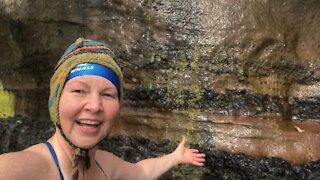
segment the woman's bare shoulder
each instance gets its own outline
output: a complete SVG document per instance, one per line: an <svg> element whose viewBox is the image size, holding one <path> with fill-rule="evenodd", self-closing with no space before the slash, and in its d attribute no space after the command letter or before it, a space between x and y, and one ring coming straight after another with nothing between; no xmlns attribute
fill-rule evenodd
<svg viewBox="0 0 320 180"><path fill-rule="evenodd" d="M99 150L97 150L96 154L97 158L102 160L104 161L106 160L110 162L111 160L114 163L127 163L127 162L115 155L114 154L107 151Z"/></svg>
<svg viewBox="0 0 320 180"><path fill-rule="evenodd" d="M105 163L106 162L112 162L111 164L114 164L115 165L119 163L120 161L121 163L121 159L116 156L113 154L109 152L101 150L97 150L96 153L96 160L100 163L105 167L113 169L115 167L108 167L110 166L110 163Z"/></svg>
<svg viewBox="0 0 320 180"><path fill-rule="evenodd" d="M129 175L134 173L131 172L137 170L134 168L136 168L135 164L125 161L124 160L109 152L105 151L98 150L96 156L98 162L101 163L102 167L108 174L111 178L112 179L129 179L133 177L131 176Z"/></svg>
<svg viewBox="0 0 320 180"><path fill-rule="evenodd" d="M6 178L7 179L18 179L25 176L25 175L32 176L32 175L37 173L41 173L42 170L46 168L43 167L48 167L48 159L45 154L46 153L45 149L46 147L42 144L38 144L21 151L8 153L0 155L0 179Z"/></svg>

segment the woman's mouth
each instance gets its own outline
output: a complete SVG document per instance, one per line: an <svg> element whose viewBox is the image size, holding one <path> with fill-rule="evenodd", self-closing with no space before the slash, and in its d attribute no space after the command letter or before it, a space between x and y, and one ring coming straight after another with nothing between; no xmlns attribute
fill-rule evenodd
<svg viewBox="0 0 320 180"><path fill-rule="evenodd" d="M76 120L76 122L78 125L85 126L97 127L102 124L101 123L101 122L96 120Z"/></svg>
<svg viewBox="0 0 320 180"><path fill-rule="evenodd" d="M103 124L100 121L96 120L77 120L75 121L78 126L80 131L84 134L90 135L94 135L98 132L100 128L99 127Z"/></svg>

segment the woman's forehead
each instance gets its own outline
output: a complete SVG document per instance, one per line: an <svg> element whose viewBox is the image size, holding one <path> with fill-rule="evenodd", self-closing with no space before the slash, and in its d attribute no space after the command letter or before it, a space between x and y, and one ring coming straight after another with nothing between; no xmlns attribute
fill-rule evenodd
<svg viewBox="0 0 320 180"><path fill-rule="evenodd" d="M94 75L85 75L81 76L78 76L74 78L70 79L72 80L67 81L66 86L73 85L78 85L95 86L100 86L106 88L106 87L111 88L112 88L116 89L115 85L109 80L100 76Z"/></svg>

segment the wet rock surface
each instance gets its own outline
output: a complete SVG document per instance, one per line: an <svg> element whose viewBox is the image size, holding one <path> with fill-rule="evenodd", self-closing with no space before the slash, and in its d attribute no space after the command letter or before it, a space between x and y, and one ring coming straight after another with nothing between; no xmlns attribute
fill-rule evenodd
<svg viewBox="0 0 320 180"><path fill-rule="evenodd" d="M211 150L225 151L233 153L242 153L257 157L279 157L293 163L306 163L310 161L320 160L320 153L318 150L320 147L320 123L311 121L285 121L282 119L272 119L269 117L255 118L235 116L231 116L212 114L203 112L199 115L197 111L188 114L181 112L176 112L166 113L161 110L155 109L146 111L144 108L138 107L131 109L132 107L123 107L120 119L115 123L112 134L118 136L140 136L145 137L156 142L165 139L169 139L172 141L178 141L183 134L189 139L191 143L197 144L201 147L205 147ZM191 121L188 117L197 115Z"/></svg>
<svg viewBox="0 0 320 180"><path fill-rule="evenodd" d="M55 129L52 122L49 121L27 118L20 116L15 116L17 117L10 118L6 120L1 120L0 123L0 154L10 152L19 151L28 147L35 144L43 142L53 135Z"/></svg>
<svg viewBox="0 0 320 180"><path fill-rule="evenodd" d="M305 164L291 164L287 161L277 158L255 158L242 154L232 154L225 152L212 151L202 148L195 144L190 144L190 148L197 148L206 154L206 163L204 167L199 168L188 165L180 165L174 168L159 178L164 180L191 179L200 179L204 180L219 179L228 179L232 180L245 179L259 179L278 180L283 179L302 180L316 180L320 179L320 161L315 161ZM54 128L51 121L33 119L21 117L15 117L6 120L0 121L0 153L19 151L31 145L43 142L53 134ZM128 161L132 162L136 162L146 158L157 157L173 151L178 143L166 140L159 142L155 142L140 136L111 136L103 141L100 145L101 149L107 150Z"/></svg>
<svg viewBox="0 0 320 180"><path fill-rule="evenodd" d="M200 179L204 180L219 179L239 180L240 179L275 179L290 179L294 180L307 179L313 179L315 180L320 179L320 161L316 161L301 165L295 165L278 158L264 158L258 159L241 154L232 154L225 152L210 151L191 144L190 148L197 148L206 154L206 163L204 167L200 168L184 165L176 167L159 178L165 180L170 179L174 180L179 179ZM141 137L125 137L112 137L102 143L103 148L131 162L136 162L142 159L156 157L160 154L169 153L173 151L175 146L172 142L166 141L160 143L156 143Z"/></svg>
<svg viewBox="0 0 320 180"><path fill-rule="evenodd" d="M41 119L48 119L47 105L49 80L54 66L66 47L78 37L83 36L108 43L119 57L120 66L124 69L125 84L124 111L114 134L124 136L138 135L156 142L161 142L166 139L175 140L183 134L187 134L195 142L199 142L200 147L210 147L213 152L217 150L235 153L243 153L257 157L280 157L289 161L304 163L320 159L319 143L320 133L315 127L319 127L320 101L320 81L319 43L320 5L319 0L285 0L281 1L267 0L260 1L234 0L179 0L173 1L155 0L151 1L139 0L113 0L103 1L81 0L60 0L54 1L32 0L8 0L0 2L0 49L0 82L4 89L15 95L14 114ZM4 144L7 150L14 149L17 145ZM23 141L12 137L11 142Z"/></svg>
<svg viewBox="0 0 320 180"><path fill-rule="evenodd" d="M129 101L138 101L140 97L136 91L141 90L150 96L145 100L149 102L161 92L169 92L198 100L196 95L200 95L200 107L213 112L244 115L252 115L282 113L286 119L308 119L319 120L319 114L319 103L319 55L319 29L320 15L318 11L320 6L318 0L300 1L236 1L213 1L207 0L195 1L125 1L83 1L79 2L72 0L43 3L39 0L7 1L0 3L0 34L3 40L0 44L2 51L1 55L0 78L5 89L18 93L16 113L34 117L46 117L47 111L41 100L48 96L48 82L53 68L63 50L79 36L83 36L107 42L115 51L119 58L125 74L126 90L130 92ZM197 85L204 93L198 92ZM30 96L36 103L29 101ZM173 110L177 106L169 107Z"/></svg>

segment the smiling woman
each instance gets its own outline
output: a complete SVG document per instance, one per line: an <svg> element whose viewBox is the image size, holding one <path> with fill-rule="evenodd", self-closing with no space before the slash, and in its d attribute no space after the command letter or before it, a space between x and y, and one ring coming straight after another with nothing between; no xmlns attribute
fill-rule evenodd
<svg viewBox="0 0 320 180"><path fill-rule="evenodd" d="M82 75L69 80L66 84L62 93L59 105L59 114L61 127L66 136L70 139L71 142L78 147L82 147L86 149L90 149L107 136L110 131L114 121L118 114L120 105L116 88L111 81L102 77L98 77L91 75L82 76Z"/></svg>
<svg viewBox="0 0 320 180"><path fill-rule="evenodd" d="M155 179L174 166L180 163L187 163L203 167L205 159L205 155L197 152L197 150L186 148L186 140L184 137L174 152L158 158L146 159L134 164L125 161L106 151L98 150L97 145L110 133L114 122L118 116L123 94L123 78L121 70L116 61L116 57L110 49L108 45L90 40L80 38L67 49L57 64L50 82L50 89L49 108L50 116L56 128L55 134L49 139L45 143L37 144L19 152L5 154L0 156L0 179L98 179L148 179Z"/></svg>

